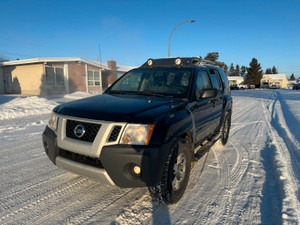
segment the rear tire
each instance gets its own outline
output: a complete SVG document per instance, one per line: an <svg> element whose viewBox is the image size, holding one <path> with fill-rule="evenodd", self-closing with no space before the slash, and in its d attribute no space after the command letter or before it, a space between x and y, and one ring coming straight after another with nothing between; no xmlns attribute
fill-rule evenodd
<svg viewBox="0 0 300 225"><path fill-rule="evenodd" d="M225 145L227 143L229 136L230 129L231 123L231 113L227 112L226 111L225 117L221 130L221 141L222 145Z"/></svg>
<svg viewBox="0 0 300 225"><path fill-rule="evenodd" d="M183 195L188 183L190 173L191 169L191 154L190 145L188 140L181 138L175 140L172 146L165 164L163 173L162 178L158 185L151 187L149 187L149 191L151 196L154 201L161 202L167 204L173 204L179 201Z"/></svg>

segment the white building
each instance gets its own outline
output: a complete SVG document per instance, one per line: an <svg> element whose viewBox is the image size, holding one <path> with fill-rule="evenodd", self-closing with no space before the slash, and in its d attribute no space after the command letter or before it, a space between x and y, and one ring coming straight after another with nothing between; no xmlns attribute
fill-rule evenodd
<svg viewBox="0 0 300 225"><path fill-rule="evenodd" d="M244 84L244 77L238 76L228 76L229 84L231 86L235 85Z"/></svg>

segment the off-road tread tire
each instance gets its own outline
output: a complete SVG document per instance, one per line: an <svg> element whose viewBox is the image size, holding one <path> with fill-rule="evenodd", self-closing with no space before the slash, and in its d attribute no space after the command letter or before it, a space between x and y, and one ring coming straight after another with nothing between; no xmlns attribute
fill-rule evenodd
<svg viewBox="0 0 300 225"><path fill-rule="evenodd" d="M159 184L158 185L149 187L149 192L151 196L153 201L161 203L168 204L176 203L179 199L173 200L171 200L170 186L169 188L168 185L169 173L169 168L172 157L174 155L174 151L178 149L179 145L180 142L188 144L190 146L189 140L188 140L181 138L177 138L174 142L169 153L167 157L166 163L165 163L161 180ZM188 181L191 169L191 165L189 165L189 170L186 175L187 183ZM190 155L185 157L189 157L189 159L188 163L192 164L191 163L191 155L190 149L188 150L189 154ZM187 187L185 186L184 190Z"/></svg>
<svg viewBox="0 0 300 225"><path fill-rule="evenodd" d="M227 142L229 138L229 134L231 125L231 114L230 112L226 112L225 116L221 130L220 135L221 133L221 142L223 146L226 145ZM228 120L228 126L227 137L224 137L224 132L226 120Z"/></svg>

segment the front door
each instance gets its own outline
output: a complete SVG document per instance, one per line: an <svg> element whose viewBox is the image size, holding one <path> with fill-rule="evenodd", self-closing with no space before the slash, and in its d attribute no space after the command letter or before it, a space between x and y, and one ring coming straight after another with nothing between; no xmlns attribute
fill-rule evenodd
<svg viewBox="0 0 300 225"><path fill-rule="evenodd" d="M193 113L196 127L196 141L199 142L203 141L205 138L213 132L215 128L214 125L214 119L213 121L215 104L213 98L209 98L203 99L201 97L203 91L208 88L212 88L211 80L210 79L208 75L207 71L203 70L204 71L199 71L197 74L196 81L196 85L197 89L195 99L196 97L196 103L193 109Z"/></svg>
<svg viewBox="0 0 300 225"><path fill-rule="evenodd" d="M5 74L4 78L5 92L5 93L10 94L11 92L12 81L11 78L11 74Z"/></svg>

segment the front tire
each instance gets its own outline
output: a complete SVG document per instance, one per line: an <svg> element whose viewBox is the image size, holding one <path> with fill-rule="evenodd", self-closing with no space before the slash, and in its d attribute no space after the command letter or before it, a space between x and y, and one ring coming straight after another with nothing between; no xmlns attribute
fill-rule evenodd
<svg viewBox="0 0 300 225"><path fill-rule="evenodd" d="M161 202L167 204L173 204L178 202L182 197L187 186L191 169L191 153L189 141L182 138L177 138L172 146L165 164L163 173L162 178L159 184L153 187L149 187L149 191L151 196L154 201Z"/></svg>

